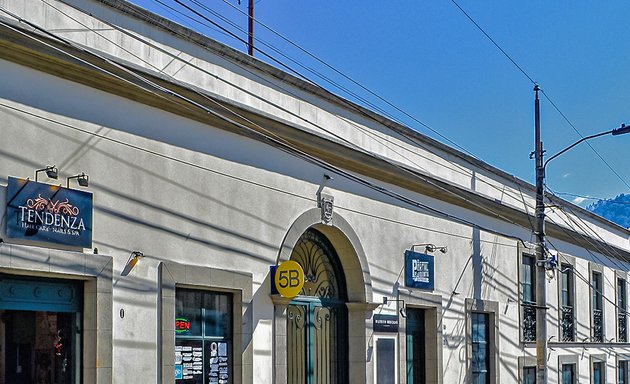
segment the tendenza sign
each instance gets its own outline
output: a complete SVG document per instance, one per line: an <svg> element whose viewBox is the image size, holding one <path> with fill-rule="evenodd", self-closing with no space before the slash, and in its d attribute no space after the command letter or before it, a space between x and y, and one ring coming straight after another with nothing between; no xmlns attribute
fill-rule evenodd
<svg viewBox="0 0 630 384"><path fill-rule="evenodd" d="M64 188L59 186L36 182L24 179L9 177L7 199L7 235L11 238L52 243L85 248L91 248L92 242L92 208L93 202L92 193Z"/></svg>

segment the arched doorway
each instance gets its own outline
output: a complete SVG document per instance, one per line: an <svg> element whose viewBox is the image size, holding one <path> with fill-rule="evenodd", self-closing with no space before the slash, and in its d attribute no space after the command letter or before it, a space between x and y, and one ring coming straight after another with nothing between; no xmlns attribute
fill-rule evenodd
<svg viewBox="0 0 630 384"><path fill-rule="evenodd" d="M306 282L300 294L288 305L286 314L287 346L287 384L332 384L348 382L348 323L346 282L341 263L334 248L325 235L310 227L302 235L297 242L289 258L299 263L304 270Z"/></svg>

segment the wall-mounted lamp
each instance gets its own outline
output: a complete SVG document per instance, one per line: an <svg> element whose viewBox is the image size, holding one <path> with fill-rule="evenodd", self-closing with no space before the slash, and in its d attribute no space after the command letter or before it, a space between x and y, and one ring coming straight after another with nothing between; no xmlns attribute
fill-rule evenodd
<svg viewBox="0 0 630 384"><path fill-rule="evenodd" d="M51 165L41 169L36 170L35 173L35 181L38 181L38 174L41 172L46 172L47 177L53 179L58 179L58 170L55 165Z"/></svg>
<svg viewBox="0 0 630 384"><path fill-rule="evenodd" d="M402 303L401 307L399 310L400 315L404 318L406 318L405 304L404 300L400 299L388 299L388 297L387 296L383 296L383 305L387 305L389 301L390 302Z"/></svg>
<svg viewBox="0 0 630 384"><path fill-rule="evenodd" d="M135 266L138 262L140 259L144 257L143 253L139 251L134 251L132 252L131 252L130 256L122 272L121 271L121 276L127 276Z"/></svg>
<svg viewBox="0 0 630 384"><path fill-rule="evenodd" d="M83 187L88 187L89 183L89 176L83 172L79 174L74 176L72 176L67 178L67 188L69 188L69 184L71 179L77 179L78 184Z"/></svg>
<svg viewBox="0 0 630 384"><path fill-rule="evenodd" d="M412 245L410 249L413 251L415 247L419 247L424 246L425 248L425 252L430 253L432 253L436 251L439 251L444 254L447 253L448 249L447 246L436 246L435 244L429 243L418 243L420 244L416 244Z"/></svg>

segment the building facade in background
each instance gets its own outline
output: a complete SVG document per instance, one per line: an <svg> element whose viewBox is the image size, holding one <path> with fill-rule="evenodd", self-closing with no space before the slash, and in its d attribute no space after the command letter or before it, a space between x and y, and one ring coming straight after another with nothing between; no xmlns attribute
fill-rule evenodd
<svg viewBox="0 0 630 384"><path fill-rule="evenodd" d="M535 378L536 281L532 227L535 190L530 184L271 66L121 0L40 0L34 1L0 0L0 228L0 383L130 383L135 381L184 384L229 383L532 383ZM547 225L550 247L559 264L547 280L550 383L626 383L630 356L627 330L629 231L562 200L551 198Z"/></svg>

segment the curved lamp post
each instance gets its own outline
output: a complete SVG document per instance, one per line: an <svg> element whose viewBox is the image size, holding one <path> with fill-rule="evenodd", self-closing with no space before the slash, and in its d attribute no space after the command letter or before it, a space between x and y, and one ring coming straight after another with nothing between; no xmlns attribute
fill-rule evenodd
<svg viewBox="0 0 630 384"><path fill-rule="evenodd" d="M615 135L630 133L630 127L623 124L619 128L585 137L570 145L544 161L544 154L540 130L540 109L538 92L540 88L535 84L535 123L536 145L535 149L536 169L536 223L535 227L537 240L535 252L536 256L536 336L537 384L547 384L547 353L548 345L546 321L547 309L546 286L546 266L547 260L545 252L545 220L544 189L545 167L552 160L585 141L593 138L610 134Z"/></svg>

